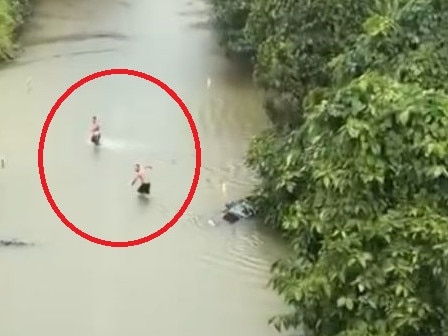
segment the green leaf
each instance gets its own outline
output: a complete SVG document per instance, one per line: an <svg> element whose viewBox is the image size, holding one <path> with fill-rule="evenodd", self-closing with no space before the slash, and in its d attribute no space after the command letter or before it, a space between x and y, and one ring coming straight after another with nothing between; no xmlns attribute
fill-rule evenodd
<svg viewBox="0 0 448 336"><path fill-rule="evenodd" d="M402 125L406 125L408 122L410 117L410 113L409 109L406 109L406 110L399 114L398 118L400 122Z"/></svg>
<svg viewBox="0 0 448 336"><path fill-rule="evenodd" d="M443 175L448 175L446 170L444 166L442 166L438 165L440 166L435 166L430 168L431 173L434 178L438 178Z"/></svg>
<svg viewBox="0 0 448 336"><path fill-rule="evenodd" d="M342 307L346 305L346 298L344 297L340 297L337 301L337 307Z"/></svg>
<svg viewBox="0 0 448 336"><path fill-rule="evenodd" d="M362 267L363 268L365 269L367 266L366 260L362 257L362 256L358 258L358 261Z"/></svg>
<svg viewBox="0 0 448 336"><path fill-rule="evenodd" d="M362 284L358 284L358 289L360 293L363 293L365 289L364 285Z"/></svg>
<svg viewBox="0 0 448 336"><path fill-rule="evenodd" d="M293 153L291 153L287 155L286 160L286 165L287 167L291 165L293 155L291 154Z"/></svg>
<svg viewBox="0 0 448 336"><path fill-rule="evenodd" d="M351 298L347 298L345 302L346 308L351 311L352 309L353 311L354 305L353 300Z"/></svg>
<svg viewBox="0 0 448 336"><path fill-rule="evenodd" d="M328 188L330 185L330 180L326 175L323 179L323 183L326 188Z"/></svg>

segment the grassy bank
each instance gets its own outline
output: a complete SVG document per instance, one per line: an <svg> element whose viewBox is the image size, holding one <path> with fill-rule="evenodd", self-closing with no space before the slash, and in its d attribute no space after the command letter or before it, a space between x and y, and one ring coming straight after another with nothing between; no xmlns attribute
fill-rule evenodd
<svg viewBox="0 0 448 336"><path fill-rule="evenodd" d="M216 27L224 47L231 52L251 56L254 64L254 79L265 94L265 109L275 126L254 139L246 162L259 174L260 182L255 194L264 223L281 231L292 248L291 257L274 264L271 285L283 298L292 311L271 321L280 329L303 329L307 334L323 336L407 336L448 334L448 97L448 45L448 2L439 0L212 0Z"/></svg>
<svg viewBox="0 0 448 336"><path fill-rule="evenodd" d="M29 16L31 12L31 4L32 0L0 0L0 60L5 61L13 59L17 49L16 40L26 20Z"/></svg>

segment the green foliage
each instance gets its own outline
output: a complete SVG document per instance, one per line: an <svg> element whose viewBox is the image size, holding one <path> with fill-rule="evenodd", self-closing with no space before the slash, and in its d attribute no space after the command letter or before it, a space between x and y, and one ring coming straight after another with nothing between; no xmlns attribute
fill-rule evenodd
<svg viewBox="0 0 448 336"><path fill-rule="evenodd" d="M377 3L374 9L374 14L364 23L364 33L360 35L354 43L347 48L345 52L337 57L329 64L334 73L336 83L346 82L370 69L374 69L395 77L399 80L405 82L419 83L425 88L447 89L448 63L448 47L445 42L448 36L448 2L444 1L412 0L391 0L384 3Z"/></svg>
<svg viewBox="0 0 448 336"><path fill-rule="evenodd" d="M284 295L285 299L298 313L276 317L273 321L278 328L304 325L306 330L318 335L446 335L446 293L447 266L446 262L448 237L446 228L448 221L446 217L438 215L428 208L408 206L395 209L371 221L348 220L332 230L332 234L325 234L319 254L319 260L314 263L297 258L277 263L274 267L273 286Z"/></svg>
<svg viewBox="0 0 448 336"><path fill-rule="evenodd" d="M0 0L0 56L2 59L6 59L8 54L11 50L13 46L12 39L14 28L14 21L11 15L11 3L6 0Z"/></svg>
<svg viewBox="0 0 448 336"><path fill-rule="evenodd" d="M325 71L326 64L334 57L341 52L346 45L355 38L361 30L361 25L367 14L366 1L360 0L342 0L338 1L320 0L254 0L254 4L246 26L246 33L252 44L258 47L257 59L255 73L258 84L267 91L266 104L268 116L278 125L294 127L301 122L302 102L310 89L321 86L328 86L331 77Z"/></svg>
<svg viewBox="0 0 448 336"><path fill-rule="evenodd" d="M24 24L25 20L30 13L30 9L31 5L30 0L0 0L0 60L7 60L11 59L15 48L16 47L14 41L18 30Z"/></svg>
<svg viewBox="0 0 448 336"><path fill-rule="evenodd" d="M254 142L247 160L260 173L262 180L258 201L262 209L270 209L268 220L277 222L291 238L295 252L292 259L275 264L273 285L295 309L292 313L273 320L278 327L295 327L302 326L318 335L392 335L443 335L448 304L446 293L448 241L447 194L443 187L447 185L448 147L448 96L433 90L424 91L418 85L402 84L376 73L367 73L334 93L330 92L307 112L303 127L279 139L272 135Z"/></svg>
<svg viewBox="0 0 448 336"><path fill-rule="evenodd" d="M14 30L16 31L22 27L25 23L28 18L31 14L32 4L32 0L9 0L10 2L10 10L11 16L13 19L15 23Z"/></svg>
<svg viewBox="0 0 448 336"><path fill-rule="evenodd" d="M250 12L251 0L212 0L212 4L214 9L213 13L213 17L221 42L227 50L233 53L247 55L253 55L253 47L245 37L244 30L248 16Z"/></svg>
<svg viewBox="0 0 448 336"><path fill-rule="evenodd" d="M238 34L255 52L255 78L266 93L266 110L278 127L266 131L253 140L246 163L260 175L260 182L255 191L256 204L265 223L281 230L292 246L293 253L273 266L272 286L292 309L290 313L273 318L271 322L279 329L302 328L307 334L323 336L433 336L448 335L448 266L446 261L448 256L448 90L448 2L440 0L340 0L253 0L244 10L244 18L238 26ZM221 1L223 7L235 1Z"/></svg>
<svg viewBox="0 0 448 336"><path fill-rule="evenodd" d="M368 11L365 0L343 0L339 1L317 0L212 0L216 28L226 49L236 53L255 54L255 75L257 82L266 92L265 108L272 121L279 127L293 127L301 121L302 102L310 89L329 84L330 78L325 71L326 64L334 57L341 52L346 45L355 39L362 28L361 25Z"/></svg>

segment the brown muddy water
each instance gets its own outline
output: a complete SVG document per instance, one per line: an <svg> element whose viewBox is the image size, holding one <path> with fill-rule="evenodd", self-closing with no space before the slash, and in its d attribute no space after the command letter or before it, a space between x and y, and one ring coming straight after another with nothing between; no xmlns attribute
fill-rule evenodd
<svg viewBox="0 0 448 336"><path fill-rule="evenodd" d="M208 22L206 5L199 0L94 0L39 0L35 14L22 40L25 50L20 59L0 71L0 156L6 157L6 167L0 171L0 238L18 238L35 242L36 246L21 248L0 248L0 336L197 335L234 336L268 336L278 334L266 324L268 318L284 308L275 294L266 288L270 264L281 255L280 244L250 222L228 225L217 220L224 202L247 194L253 181L242 162L249 138L266 126L267 121L261 110L260 100L247 75L226 60L217 46ZM37 151L40 132L46 116L56 99L74 82L95 71L115 67L126 67L146 72L161 79L174 89L189 107L199 131L203 154L201 178L195 198L184 217L162 237L142 246L124 249L108 248L85 241L63 225L50 208L41 189L37 168ZM89 234L110 240L131 240L155 232L176 213L190 189L195 164L193 142L188 124L179 107L157 86L136 78L114 76L100 79L83 86L64 103L54 118L47 136L44 155L47 180L53 196L66 217ZM148 202L140 202L130 184L134 162L151 163L152 196ZM87 142L90 117L97 114L103 128L104 145L96 152Z"/></svg>

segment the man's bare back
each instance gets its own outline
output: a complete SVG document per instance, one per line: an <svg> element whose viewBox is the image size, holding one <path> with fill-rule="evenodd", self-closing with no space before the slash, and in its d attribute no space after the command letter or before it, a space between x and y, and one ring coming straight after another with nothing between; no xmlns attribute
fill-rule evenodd
<svg viewBox="0 0 448 336"><path fill-rule="evenodd" d="M138 181L140 181L140 185L137 191L140 194L144 194L149 195L150 191L150 183L147 179L147 174L146 170L148 169L152 169L152 167L147 165L148 166L143 166L139 164L135 164L134 171L136 172L136 176L135 177L131 183L131 185L133 185Z"/></svg>

